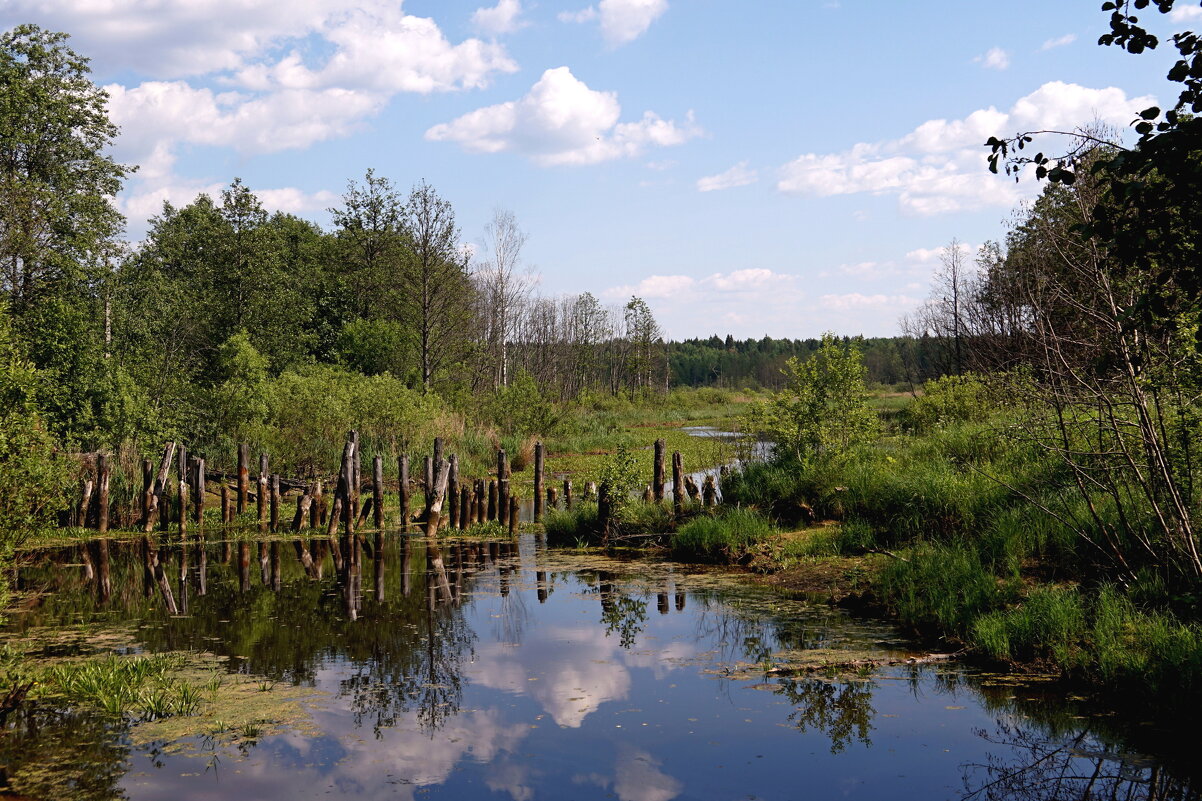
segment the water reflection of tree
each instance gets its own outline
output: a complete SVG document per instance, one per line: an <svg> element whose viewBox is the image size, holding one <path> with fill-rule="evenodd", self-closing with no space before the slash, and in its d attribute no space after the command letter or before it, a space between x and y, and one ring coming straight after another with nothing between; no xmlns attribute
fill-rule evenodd
<svg viewBox="0 0 1202 801"><path fill-rule="evenodd" d="M597 575L598 587L602 611L601 622L605 625L607 637L618 632L620 645L624 650L633 647L647 620L647 602L625 591L617 584L615 574L600 571Z"/></svg>
<svg viewBox="0 0 1202 801"><path fill-rule="evenodd" d="M870 735L875 710L871 703L874 686L870 681L830 681L819 679L781 681L776 692L796 707L787 718L802 732L812 729L822 732L831 742L831 753L840 753L853 739L867 746L871 745Z"/></svg>
<svg viewBox="0 0 1202 801"><path fill-rule="evenodd" d="M120 788L120 782L128 768L129 749L124 738L125 725L92 714L52 709L38 704L28 704L12 713L0 741L0 764L7 766L4 770L0 794L15 790L22 797L68 801L105 801L127 798Z"/></svg>
<svg viewBox="0 0 1202 801"><path fill-rule="evenodd" d="M1042 801L1089 801L1096 799L1122 799L1126 801L1183 801L1200 797L1190 780L1177 778L1156 761L1123 750L1095 738L1087 728L1069 737L1051 737L1037 728L1017 723L999 722L993 732L979 731L978 735L1003 750L989 756L986 764L972 764L964 767L964 793L962 800L999 801L1003 799L1029 799Z"/></svg>

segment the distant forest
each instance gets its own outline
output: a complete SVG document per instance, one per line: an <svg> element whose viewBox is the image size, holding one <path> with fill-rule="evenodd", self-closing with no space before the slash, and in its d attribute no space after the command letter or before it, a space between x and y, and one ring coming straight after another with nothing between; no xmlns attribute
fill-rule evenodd
<svg viewBox="0 0 1202 801"><path fill-rule="evenodd" d="M789 358L807 359L820 348L821 340L816 338L798 339L751 338L742 340L714 335L706 339L691 339L668 343L671 382L673 386L780 389L783 381L782 369ZM900 336L887 338L843 337L844 342L856 344L862 353L870 382L884 386L916 385L946 372L948 348L945 338Z"/></svg>

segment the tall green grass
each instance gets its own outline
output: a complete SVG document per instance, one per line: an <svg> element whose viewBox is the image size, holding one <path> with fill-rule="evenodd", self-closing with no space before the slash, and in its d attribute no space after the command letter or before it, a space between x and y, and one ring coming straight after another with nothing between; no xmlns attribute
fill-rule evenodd
<svg viewBox="0 0 1202 801"><path fill-rule="evenodd" d="M671 548L674 555L681 558L729 561L735 561L750 549L772 536L773 528L767 519L752 509L727 508L714 515L699 515L681 526L671 540Z"/></svg>

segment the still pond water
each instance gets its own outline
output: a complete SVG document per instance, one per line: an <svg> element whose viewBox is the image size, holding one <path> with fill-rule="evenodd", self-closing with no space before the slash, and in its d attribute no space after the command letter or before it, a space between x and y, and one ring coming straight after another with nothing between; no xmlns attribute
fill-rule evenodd
<svg viewBox="0 0 1202 801"><path fill-rule="evenodd" d="M530 534L513 543L438 543L394 533L335 548L319 539L175 544L118 542L28 554L17 578L24 608L10 616L7 635L48 658L72 658L116 649L119 653L187 652L227 688L242 687L245 701L220 716L165 721L177 727L114 721L65 705L34 704L11 718L0 742L0 759L13 792L32 798L225 799L618 799L632 801L771 799L1193 798L1196 747L1157 726L1108 713L1045 682L1020 683L951 664L889 667L830 676L797 670L814 660L899 659L920 652L888 626L793 600L718 572L668 563L547 549ZM156 553L170 601L146 560Z"/></svg>

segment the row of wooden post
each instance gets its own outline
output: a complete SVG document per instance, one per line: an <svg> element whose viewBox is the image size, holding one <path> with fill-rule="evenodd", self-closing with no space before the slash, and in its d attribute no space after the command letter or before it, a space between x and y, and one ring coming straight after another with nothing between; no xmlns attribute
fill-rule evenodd
<svg viewBox="0 0 1202 801"><path fill-rule="evenodd" d="M520 503L512 489L508 454L502 449L497 452L496 479L461 480L456 454L444 459L442 438L434 439L432 455L424 458L425 507L420 519L428 533L434 533L445 518L450 528L465 529L478 522L497 521L507 524L511 533L517 533ZM290 526L293 531L325 524L332 535L342 523L350 533L371 514L375 528L383 528L384 486L382 457L373 457L370 498L361 507L360 496L362 489L359 433L351 430L345 443L332 509L327 510L320 478L305 486ZM181 533L186 533L190 496L193 522L202 524L207 491L205 459L188 456L185 447L167 442L157 466L150 460L143 460L142 531L151 532L157 520L166 529L169 525L169 476L173 462L177 463L178 499L176 520ZM94 481L90 472L84 479L77 518L80 523L106 533L109 523L110 456L98 453ZM268 454L260 454L255 497L259 530L277 532L281 526L281 477L270 472ZM675 515L682 516L686 499L708 507L717 506L717 489L713 476L707 476L700 488L685 472L679 450L672 455L673 504ZM235 497L231 500L229 483L221 481L221 521L227 525L247 510L250 497L249 445L239 444ZM545 486L545 452L541 442L535 445L533 512L536 522L547 508L558 508L559 489ZM653 482L644 490L643 500L660 504L665 499L666 451L664 439L654 442ZM407 528L411 519L410 455L399 456L399 503L401 524ZM584 500L597 499L603 513L609 506L605 488L589 482L584 487ZM562 481L564 507L571 509L574 501L572 480Z"/></svg>

